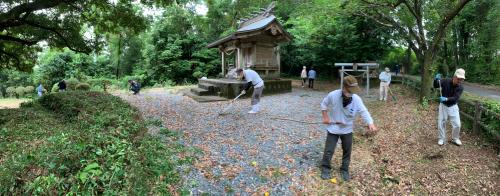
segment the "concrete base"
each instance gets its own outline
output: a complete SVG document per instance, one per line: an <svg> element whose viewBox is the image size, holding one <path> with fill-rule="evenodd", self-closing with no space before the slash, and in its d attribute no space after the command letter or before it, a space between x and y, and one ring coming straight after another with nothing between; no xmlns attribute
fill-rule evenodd
<svg viewBox="0 0 500 196"><path fill-rule="evenodd" d="M189 93L186 93L186 95L191 97L196 100L200 97L211 96L218 96L226 100L235 98L241 91L243 87L246 82L233 79L199 79L198 87L191 89ZM292 81L284 79L270 79L268 80L264 80L264 89L263 94L267 94L282 93L291 92L292 87L291 85ZM250 97L253 91L253 88L251 88L244 97ZM213 100L216 101L216 99Z"/></svg>

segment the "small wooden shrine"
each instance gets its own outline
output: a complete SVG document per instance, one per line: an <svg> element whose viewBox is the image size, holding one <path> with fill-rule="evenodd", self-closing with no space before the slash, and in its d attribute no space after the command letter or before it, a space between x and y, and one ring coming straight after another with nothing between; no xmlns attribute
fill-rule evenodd
<svg viewBox="0 0 500 196"><path fill-rule="evenodd" d="M292 39L289 33L285 31L273 13L275 1L266 8L259 11L244 19L240 19L239 26L235 32L212 43L207 46L209 48L218 48L221 53L222 62L221 65L221 75L227 77L221 78L202 78L198 80L198 87L192 89L185 94L200 102L207 101L217 101L231 99L237 96L242 89L244 82L236 79L232 75L237 68L250 69L255 70L263 78L265 83L264 94L291 92L291 80L284 79L280 79L280 49L279 44L290 41ZM251 96L250 92L245 96Z"/></svg>
<svg viewBox="0 0 500 196"><path fill-rule="evenodd" d="M212 48L218 48L221 53L222 63L222 73L224 76L228 72L230 63L235 66L232 68L250 68L258 72L262 78L272 79L279 78L280 68L280 43L288 42L292 39L289 33L285 31L281 25L273 14L275 3L273 2L266 9L262 9L247 19L240 19L239 29L230 35L209 44L207 47ZM228 62L228 55L233 55L234 62Z"/></svg>

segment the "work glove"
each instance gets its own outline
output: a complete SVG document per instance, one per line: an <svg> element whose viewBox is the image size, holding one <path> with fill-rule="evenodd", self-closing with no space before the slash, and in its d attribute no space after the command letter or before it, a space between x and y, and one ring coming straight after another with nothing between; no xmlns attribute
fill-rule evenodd
<svg viewBox="0 0 500 196"><path fill-rule="evenodd" d="M247 94L246 93L246 90L242 90L241 93L243 95Z"/></svg>
<svg viewBox="0 0 500 196"><path fill-rule="evenodd" d="M436 74L435 77L436 80L440 80L441 78L441 74Z"/></svg>
<svg viewBox="0 0 500 196"><path fill-rule="evenodd" d="M441 103L442 103L448 100L448 98L440 96L442 97L439 98Z"/></svg>

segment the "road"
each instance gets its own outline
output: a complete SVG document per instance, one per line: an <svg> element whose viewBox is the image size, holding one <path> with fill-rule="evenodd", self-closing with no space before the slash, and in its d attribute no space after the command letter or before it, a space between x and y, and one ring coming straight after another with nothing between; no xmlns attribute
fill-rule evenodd
<svg viewBox="0 0 500 196"><path fill-rule="evenodd" d="M462 85L464 86L464 91L475 95L489 98L498 101L500 101L500 87L496 86L490 87L492 86L486 86L474 83L470 83L466 82ZM405 77L409 77L420 80L420 76L408 75L404 75Z"/></svg>

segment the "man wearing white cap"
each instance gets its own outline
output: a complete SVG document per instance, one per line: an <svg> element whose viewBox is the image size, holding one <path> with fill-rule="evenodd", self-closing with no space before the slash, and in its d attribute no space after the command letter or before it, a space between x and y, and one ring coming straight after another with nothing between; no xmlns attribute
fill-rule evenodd
<svg viewBox="0 0 500 196"><path fill-rule="evenodd" d="M307 73L306 66L303 66L303 68L301 72L302 85L302 89L303 88L307 80Z"/></svg>
<svg viewBox="0 0 500 196"><path fill-rule="evenodd" d="M436 74L434 82L434 88L440 88L441 94L439 99L440 101L438 119L438 145L443 145L446 139L446 122L449 118L452 126L452 142L459 146L463 144L462 143L459 138L460 130L461 126L459 109L457 103L463 91L462 83L465 78L465 70L460 68L456 70L454 75L452 79L441 79L441 74Z"/></svg>
<svg viewBox="0 0 500 196"><path fill-rule="evenodd" d="M352 76L344 77L343 88L330 92L323 100L320 106L322 111L323 123L327 125L327 135L324 152L321 164L321 179L331 179L331 160L339 139L342 139L342 151L343 149L342 164L340 170L341 177L346 181L350 181L349 167L352 148L353 131L354 121L359 113L368 127L370 133L376 133L377 129L370 114L364 104L361 98L357 95L360 91L357 80Z"/></svg>
<svg viewBox="0 0 500 196"><path fill-rule="evenodd" d="M380 81L380 96L379 100L382 101L382 100L385 101L387 100L387 96L389 85L391 81L391 77L390 70L388 67L385 67L385 71L381 73L380 73L379 77Z"/></svg>

